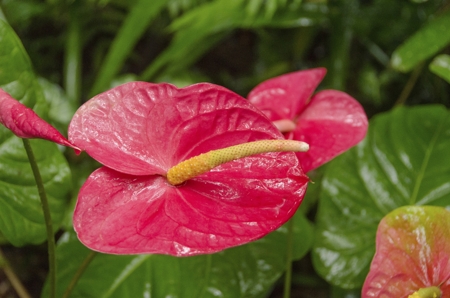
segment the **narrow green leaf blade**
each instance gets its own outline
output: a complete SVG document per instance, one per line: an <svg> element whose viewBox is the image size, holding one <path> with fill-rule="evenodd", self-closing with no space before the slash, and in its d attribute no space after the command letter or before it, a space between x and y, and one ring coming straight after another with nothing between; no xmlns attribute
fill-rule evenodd
<svg viewBox="0 0 450 298"><path fill-rule="evenodd" d="M171 43L166 50L159 55L143 72L140 77L141 80L151 80L155 78L156 74L161 72L165 68L169 68L162 73L168 75L172 74L191 65L203 54L228 34L228 32L236 27L236 22L245 16L243 3L239 0L219 0L207 3L189 11L174 21L170 26L170 30L177 31Z"/></svg>
<svg viewBox="0 0 450 298"><path fill-rule="evenodd" d="M40 201L32 172L21 140L4 127L0 125L0 231L6 239L14 245L19 246L32 243L37 244L43 242L46 238L46 230ZM0 87L29 107L42 111L44 108L42 92L34 74L28 57L20 41L8 24L0 19ZM70 190L70 172L67 163L55 144L40 140L31 140L33 150L38 162L47 193L54 226L58 227L63 218L67 205L67 196Z"/></svg>
<svg viewBox="0 0 450 298"><path fill-rule="evenodd" d="M421 62L433 56L450 42L450 10L442 15L431 21L407 40L395 50L391 58L392 67L398 71L407 72L411 70Z"/></svg>
<svg viewBox="0 0 450 298"><path fill-rule="evenodd" d="M447 55L443 54L434 58L429 67L430 71L437 75L443 79L450 83L450 55Z"/></svg>
<svg viewBox="0 0 450 298"><path fill-rule="evenodd" d="M388 213L403 205L427 205L450 206L450 156L447 151L450 146L450 113L442 106L421 106L412 108L402 107L378 116L371 121L366 139L356 147L331 162L328 166L324 177L317 218L316 240L313 249L313 259L316 270L330 283L345 288L356 288L362 286L375 250L375 235L378 223Z"/></svg>
<svg viewBox="0 0 450 298"><path fill-rule="evenodd" d="M128 15L114 40L108 53L102 65L97 78L90 94L93 96L105 90L111 81L117 74L126 59L139 39L145 31L150 23L161 10L168 0L139 0L133 7Z"/></svg>

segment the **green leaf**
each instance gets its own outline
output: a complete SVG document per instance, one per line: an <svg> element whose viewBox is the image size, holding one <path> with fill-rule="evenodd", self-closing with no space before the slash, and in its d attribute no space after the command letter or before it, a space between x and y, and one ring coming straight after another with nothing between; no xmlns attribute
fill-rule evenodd
<svg viewBox="0 0 450 298"><path fill-rule="evenodd" d="M169 75L189 66L195 62L199 57L218 42L232 30L235 26L236 19L242 17L244 8L240 0L217 0L200 6L187 12L177 19L171 24L170 29L176 33L169 47L157 57L154 61L141 75L141 80L149 80L154 78L158 72L165 67L169 66L170 69L163 74Z"/></svg>
<svg viewBox="0 0 450 298"><path fill-rule="evenodd" d="M2 20L0 20L0 87L4 90L27 106L33 108L37 101L42 99L42 94L39 89L37 81L33 72L29 58L21 42L10 26Z"/></svg>
<svg viewBox="0 0 450 298"><path fill-rule="evenodd" d="M421 62L433 56L450 42L450 9L447 12L426 24L425 26L408 39L400 46L395 50L391 58L392 67L398 71L407 72L411 70Z"/></svg>
<svg viewBox="0 0 450 298"><path fill-rule="evenodd" d="M259 240L249 244L233 248L211 255L178 258L170 256L158 255L145 255L123 256L100 254L96 256L83 275L72 292L71 298L81 297L85 298L116 297L124 298L129 297L260 297L264 295L281 275L285 268L286 238L287 228L284 226L278 230ZM57 297L61 296L78 267L90 252L78 241L74 233L70 232L63 235L58 245L57 252L57 260L59 265ZM308 252L313 236L311 226L301 212L296 213L294 225L295 240L294 247L294 258L299 259ZM42 297L47 297L48 289L46 285L43 292Z"/></svg>
<svg viewBox="0 0 450 298"><path fill-rule="evenodd" d="M171 24L170 29L176 33L169 47L156 58L141 75L140 80L151 80L155 78L157 74L164 69L163 75L172 75L188 67L197 61L201 56L215 45L232 31L237 28L283 27L289 27L310 26L319 22L323 21L325 13L324 6L319 4L300 5L300 1L294 1L282 9L277 10L272 17L268 17L264 14L249 15L243 0L217 0L212 2L202 5L186 13Z"/></svg>
<svg viewBox="0 0 450 298"><path fill-rule="evenodd" d="M31 168L21 140L13 135L9 130L1 125L0 130L0 230L4 237L14 245L19 246L31 243L36 244L43 242L46 238L46 230L40 201ZM20 41L9 25L0 20L0 87L29 107L34 107L37 112L41 112L46 107L43 101L42 91L33 73L29 59ZM31 140L32 146L38 163L47 193L54 226L58 226L62 220L67 203L67 196L70 190L70 173L67 163L55 144L40 140Z"/></svg>
<svg viewBox="0 0 450 298"><path fill-rule="evenodd" d="M443 54L434 58L429 67L430 71L437 75L443 79L450 83L450 56L448 55Z"/></svg>
<svg viewBox="0 0 450 298"><path fill-rule="evenodd" d="M139 0L132 8L130 12L127 16L122 26L117 34L105 59L102 65L97 78L90 94L93 96L105 90L111 81L121 68L125 60L130 54L134 46L147 28L150 23L158 14L166 3L168 0Z"/></svg>
<svg viewBox="0 0 450 298"><path fill-rule="evenodd" d="M389 212L403 205L427 205L450 206L450 155L447 150L450 146L450 116L448 111L440 106L422 106L412 108L402 107L378 116L371 120L367 137L362 143L329 163L323 181L317 218L316 237L313 252L313 262L318 273L332 284L345 288L354 288L362 286L375 250L375 236L378 223Z"/></svg>
<svg viewBox="0 0 450 298"><path fill-rule="evenodd" d="M275 11L266 11L266 15L262 14L257 15L252 19L241 19L238 27L255 29L263 27L284 28L306 27L318 25L327 21L328 21L327 15L328 11L327 5L323 3L306 3L302 4L301 1L292 1L287 6L282 9L279 8ZM265 16L270 13L269 17ZM265 3L271 3L270 1Z"/></svg>

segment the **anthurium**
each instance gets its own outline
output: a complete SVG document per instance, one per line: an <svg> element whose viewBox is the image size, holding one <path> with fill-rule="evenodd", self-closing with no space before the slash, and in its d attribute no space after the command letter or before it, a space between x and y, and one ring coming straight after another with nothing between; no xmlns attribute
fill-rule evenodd
<svg viewBox="0 0 450 298"><path fill-rule="evenodd" d="M419 298L450 297L450 212L444 208L431 206L407 206L396 209L384 217L378 227L376 239L376 253L373 259L369 273L365 281L362 293L362 298L375 297L395 298L400 297Z"/></svg>
<svg viewBox="0 0 450 298"><path fill-rule="evenodd" d="M294 153L285 151L304 151L309 147L303 142L285 140L281 134L263 114L245 99L222 87L205 83L178 89L172 85L132 82L115 88L94 97L78 109L69 126L69 145L83 150L105 166L92 173L80 190L73 220L75 230L81 242L93 250L115 254L158 253L183 256L215 252L257 239L278 228L294 214L304 195L308 179L303 172ZM1 122L22 137L47 137L48 127L37 133L29 133L34 124L40 125L43 120L32 118L14 127L11 121ZM0 109L0 115L9 115L12 111ZM28 131L21 135L20 130Z"/></svg>
<svg viewBox="0 0 450 298"><path fill-rule="evenodd" d="M13 98L7 93L0 88L0 122L18 136L24 138L40 138L52 141L58 144L65 146L72 147L75 151L80 152L79 148L70 143L61 133L52 126L43 120L32 110Z"/></svg>
<svg viewBox="0 0 450 298"><path fill-rule="evenodd" d="M286 138L303 141L310 145L310 151L297 153L304 171L308 172L314 169L355 145L365 137L368 124L367 117L362 107L354 98L343 92L335 90L324 90L312 95L326 73L326 68L316 68L287 74L264 81L253 89L248 96L249 101L262 110L266 115L284 134Z"/></svg>

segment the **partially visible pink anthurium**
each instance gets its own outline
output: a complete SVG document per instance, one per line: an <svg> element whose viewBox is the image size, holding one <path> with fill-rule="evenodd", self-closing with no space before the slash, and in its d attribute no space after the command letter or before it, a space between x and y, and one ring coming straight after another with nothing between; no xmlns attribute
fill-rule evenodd
<svg viewBox="0 0 450 298"><path fill-rule="evenodd" d="M84 150L104 166L93 172L81 188L73 218L74 227L81 242L93 250L117 254L156 253L184 256L215 252L257 239L278 228L294 214L304 196L308 180L301 168L295 154L291 152L274 152L308 150L306 143L285 141L282 135L262 113L245 99L222 87L205 83L179 89L169 84L157 84L134 82L116 87L89 100L76 112L69 126L69 143L61 142L60 135L53 137L53 129L24 106L15 102L16 112L11 110L12 98L4 92L0 93L0 121L19 136L43 138ZM21 111L26 111L30 116L18 121Z"/></svg>
<svg viewBox="0 0 450 298"><path fill-rule="evenodd" d="M405 206L397 209L385 216L378 226L376 241L376 253L373 259L369 273L365 281L362 291L362 298L446 298L450 298L450 212L444 208L431 206Z"/></svg>
<svg viewBox="0 0 450 298"><path fill-rule="evenodd" d="M24 138L39 138L46 139L61 145L71 147L78 153L81 152L79 148L75 146L62 136L59 131L43 120L33 111L14 99L7 93L0 88L0 122L13 132L18 136Z"/></svg>
<svg viewBox="0 0 450 298"><path fill-rule="evenodd" d="M251 91L248 96L249 101L262 110L266 115L284 134L286 138L303 141L310 145L310 151L297 153L303 169L306 173L325 163L355 145L363 139L367 131L368 122L367 117L362 107L354 98L343 92L335 90L324 90L313 95L315 90L326 74L326 68L318 68L294 72L270 79L260 84Z"/></svg>

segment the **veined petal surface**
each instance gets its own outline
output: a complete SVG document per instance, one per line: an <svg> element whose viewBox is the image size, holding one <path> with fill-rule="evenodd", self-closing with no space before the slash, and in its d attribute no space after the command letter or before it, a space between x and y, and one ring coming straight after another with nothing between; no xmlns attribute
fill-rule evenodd
<svg viewBox="0 0 450 298"><path fill-rule="evenodd" d="M305 108L315 90L325 76L326 72L326 68L316 68L313 69L295 72L283 75L264 81L253 89L248 96L248 100L266 114L271 121L283 119L289 119L294 120Z"/></svg>
<svg viewBox="0 0 450 298"><path fill-rule="evenodd" d="M265 81L252 90L247 99L257 107L272 121L286 120L288 130L283 130L285 138L304 141L310 145L310 151L303 153L297 153L304 171L308 172L327 162L355 145L363 139L367 131L368 119L362 107L354 98L343 92L335 90L325 90L313 95L315 90L325 75L327 70L323 68L312 69L300 71L284 75Z"/></svg>
<svg viewBox="0 0 450 298"><path fill-rule="evenodd" d="M237 94L217 85L202 83L179 89L169 84L155 84L143 82L134 82L122 85L92 98L76 112L69 127L69 139L101 163L120 172L135 175L165 174L169 168L188 158L212 150L261 139L272 139L282 137L258 110Z"/></svg>
<svg viewBox="0 0 450 298"><path fill-rule="evenodd" d="M245 99L222 87L204 83L180 89L168 84L154 84L138 82L120 86L94 98L83 106L77 113L69 128L69 136L72 141L105 165L90 176L80 191L74 217L74 227L81 242L90 248L101 252L123 254L156 253L183 256L215 252L255 240L278 228L294 214L303 198L308 180L304 174L294 153L268 153L243 158L221 165L178 186L169 185L165 176L169 168L189 158L212 150L263 139L283 139L282 135L263 114Z"/></svg>
<svg viewBox="0 0 450 298"><path fill-rule="evenodd" d="M310 145L310 150L306 152L297 153L304 171L308 172L329 161L340 154L359 143L365 136L367 132L368 120L366 115L362 107L354 98L343 92L335 90L324 90L314 95L307 107L297 120L297 127L293 134L293 139L303 141Z"/></svg>

